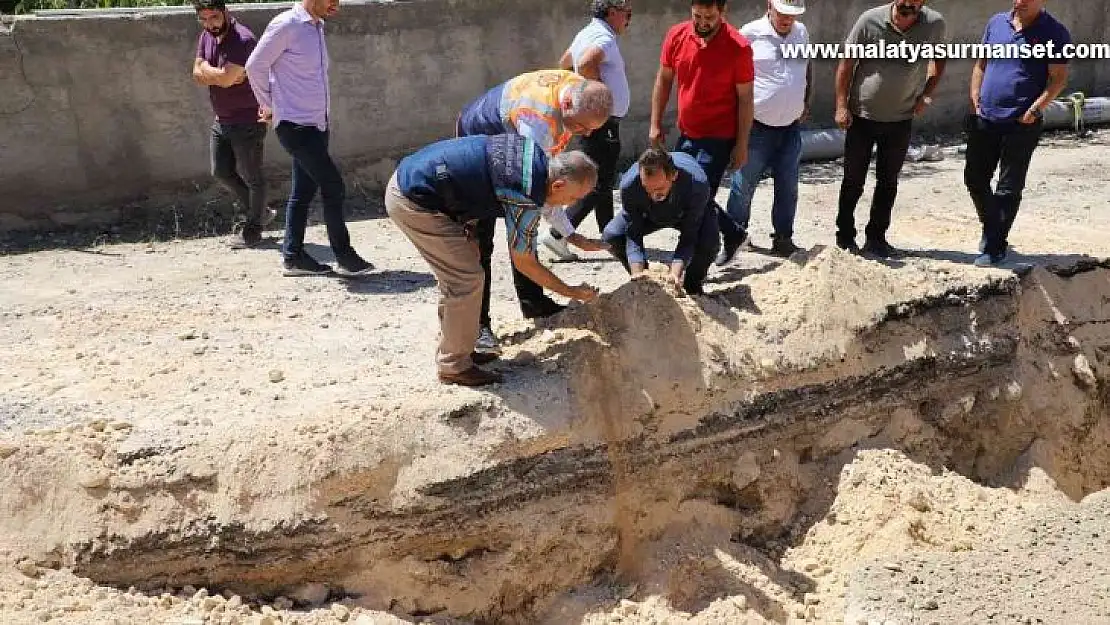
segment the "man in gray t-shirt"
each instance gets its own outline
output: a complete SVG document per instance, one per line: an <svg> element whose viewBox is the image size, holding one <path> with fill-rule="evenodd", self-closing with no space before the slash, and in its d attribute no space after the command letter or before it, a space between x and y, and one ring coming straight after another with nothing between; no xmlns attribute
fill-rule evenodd
<svg viewBox="0 0 1110 625"><path fill-rule="evenodd" d="M946 41L945 18L938 12L925 6L927 0L896 0L863 12L846 38L847 50L836 71L836 123L846 130L844 172L840 191L836 239L839 247L856 252L855 210L864 188L873 148L877 146L876 163L876 182L863 251L885 259L898 253L885 239L897 193L898 179L910 142L912 120L931 104L931 96L946 67L944 59L932 59L926 47ZM882 56L886 58L860 58Z"/></svg>

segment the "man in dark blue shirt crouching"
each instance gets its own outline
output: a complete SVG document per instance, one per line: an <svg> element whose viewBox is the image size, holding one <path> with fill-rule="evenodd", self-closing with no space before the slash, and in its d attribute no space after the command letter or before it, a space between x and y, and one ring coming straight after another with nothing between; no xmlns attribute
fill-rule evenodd
<svg viewBox="0 0 1110 625"><path fill-rule="evenodd" d="M672 257L669 276L676 286L691 294L704 294L702 285L712 261L720 248L719 232L715 211L710 209L711 192L706 174L693 157L683 152L669 152L656 148L648 148L622 177L620 184L622 209L606 227L602 237L625 268L634 279L646 271L647 263L643 240L645 236L664 228L676 228L681 233Z"/></svg>
<svg viewBox="0 0 1110 625"><path fill-rule="evenodd" d="M441 333L436 359L439 379L444 383L478 386L501 381L501 375L477 367L495 359L497 355L474 353L485 278L474 230L480 220L504 217L512 263L526 276L544 288L578 301L589 301L597 296L597 290L586 284L569 287L536 259L537 229L544 204L567 205L577 202L594 188L598 167L582 151L566 152L551 158L530 138L514 134L450 139L433 143L401 160L384 193L387 215L412 242L430 266L437 279L441 295L439 306Z"/></svg>

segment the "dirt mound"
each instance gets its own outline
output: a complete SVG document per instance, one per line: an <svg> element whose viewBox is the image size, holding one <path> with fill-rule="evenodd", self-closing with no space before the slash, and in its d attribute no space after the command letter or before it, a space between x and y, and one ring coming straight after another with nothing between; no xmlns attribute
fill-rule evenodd
<svg viewBox="0 0 1110 625"><path fill-rule="evenodd" d="M921 259L905 263L897 271L832 247L819 247L778 265L722 276L704 298L677 297L660 274L624 285L593 305L565 313L556 324L567 340L546 352L571 362L570 386L578 413L588 421L595 408L618 387L623 391L606 412L618 424L585 430L596 437L608 427L619 427L604 439L622 438L637 432L637 423L650 414L652 432L662 435L696 426L706 410L762 392L825 381L963 347L959 336L915 327L917 343L901 345L884 322L907 317L921 309L939 306L968 305L993 294L1012 293L1017 287L1017 277L1010 272L975 273L968 268ZM867 343L871 331L879 331L890 353L878 353Z"/></svg>

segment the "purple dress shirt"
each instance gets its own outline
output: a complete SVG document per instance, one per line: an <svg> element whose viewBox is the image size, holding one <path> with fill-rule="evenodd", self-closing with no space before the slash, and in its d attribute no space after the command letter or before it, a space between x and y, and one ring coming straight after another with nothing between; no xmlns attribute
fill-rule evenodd
<svg viewBox="0 0 1110 625"><path fill-rule="evenodd" d="M330 120L330 93L328 77L329 59L324 34L323 20L316 22L298 2L290 9L274 17L268 25L247 62L246 69L250 84L260 104L272 110L274 126L283 121L314 126L323 131L328 129Z"/></svg>

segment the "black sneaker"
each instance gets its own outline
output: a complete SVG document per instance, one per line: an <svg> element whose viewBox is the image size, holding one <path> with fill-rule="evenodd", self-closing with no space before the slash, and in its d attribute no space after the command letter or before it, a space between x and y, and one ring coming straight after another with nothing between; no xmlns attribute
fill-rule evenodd
<svg viewBox="0 0 1110 625"><path fill-rule="evenodd" d="M333 273L332 268L328 265L320 263L305 252L301 250L296 256L288 257L283 260L283 276L326 275Z"/></svg>
<svg viewBox="0 0 1110 625"><path fill-rule="evenodd" d="M373 264L363 259L356 252L353 251L341 257L337 257L337 273L343 276L353 277L366 275L372 272L375 268Z"/></svg>
<svg viewBox="0 0 1110 625"><path fill-rule="evenodd" d="M261 226L244 225L239 234L232 234L227 242L230 248L235 250L250 249L259 245L262 241L262 236L263 230Z"/></svg>
<svg viewBox="0 0 1110 625"><path fill-rule="evenodd" d="M893 247L886 240L867 240L863 248L863 252L871 254L881 258L892 258L900 255L900 251Z"/></svg>
<svg viewBox="0 0 1110 625"><path fill-rule="evenodd" d="M783 257L789 257L800 250L801 248L795 245L790 237L774 237L773 240L771 250L772 255Z"/></svg>
<svg viewBox="0 0 1110 625"><path fill-rule="evenodd" d="M260 225L246 225L241 232L242 244L245 247L252 248L260 244L262 240L263 227Z"/></svg>
<svg viewBox="0 0 1110 625"><path fill-rule="evenodd" d="M851 254L857 255L861 254L861 250L857 243L853 240L840 239L838 238L836 243L837 247L850 253Z"/></svg>
<svg viewBox="0 0 1110 625"><path fill-rule="evenodd" d="M726 238L718 255L715 260L716 266L724 266L732 260L736 253L747 237L746 233L742 232L738 237L730 240Z"/></svg>

